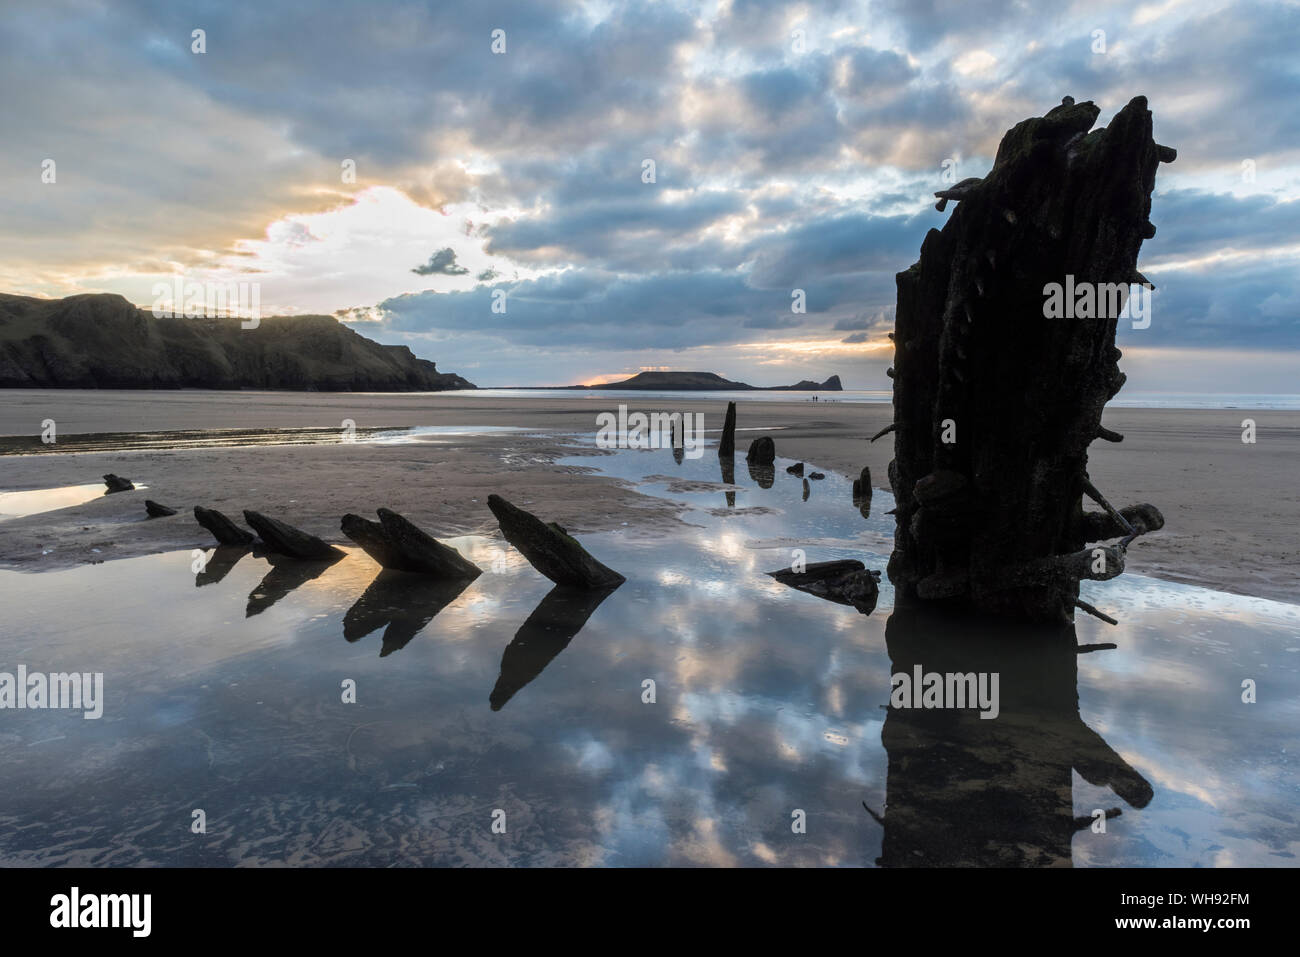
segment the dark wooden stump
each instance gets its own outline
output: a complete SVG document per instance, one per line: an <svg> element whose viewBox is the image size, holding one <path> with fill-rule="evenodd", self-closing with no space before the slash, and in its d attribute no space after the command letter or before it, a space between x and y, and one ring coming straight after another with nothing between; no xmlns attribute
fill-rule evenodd
<svg viewBox="0 0 1300 957"><path fill-rule="evenodd" d="M768 573L771 577L788 586L824 599L854 607L863 614L870 614L874 609L878 600L880 571L867 570L861 561L849 559L814 563L806 565L802 571L787 569Z"/></svg>
<svg viewBox="0 0 1300 957"><path fill-rule="evenodd" d="M1145 98L1133 99L1104 129L1090 131L1100 111L1091 103L1065 102L1042 117L1026 120L1005 134L990 175L937 194L958 204L945 227L927 234L917 263L898 275L893 382L895 457L888 470L896 501L896 537L888 571L902 602L918 598L944 601L1003 616L1040 621L1071 620L1077 597L1081 553L1104 529L1083 513L1088 445L1100 435L1114 440L1101 425L1102 410L1124 383L1115 342L1118 314L1048 319L1045 304L1049 284L1145 284L1136 267L1141 241L1155 232L1148 219L1157 165L1174 159L1174 151L1155 144ZM1163 523L1153 506L1142 506L1147 530ZM1118 556L1136 531L1116 522L1126 535Z"/></svg>
<svg viewBox="0 0 1300 957"><path fill-rule="evenodd" d="M624 582L624 577L596 560L557 523L544 523L534 515L513 505L498 495L488 496L488 505L499 523L503 535L542 574L556 583L581 588L599 588Z"/></svg>
<svg viewBox="0 0 1300 957"><path fill-rule="evenodd" d="M386 508L380 508L377 512L381 522L372 522L354 514L345 515L341 522L341 530L386 569L422 574L445 579L473 579L481 575L481 568L466 559L455 549L427 534L401 515Z"/></svg>
<svg viewBox="0 0 1300 957"><path fill-rule="evenodd" d="M735 447L734 443L736 422L736 407L735 402L729 402L724 421L723 431L719 442L718 453L720 458L729 459L734 456Z"/></svg>
<svg viewBox="0 0 1300 957"><path fill-rule="evenodd" d="M257 533L270 551L300 560L337 560L345 557L346 553L316 537L278 520L251 510L245 510L244 515L247 522Z"/></svg>
<svg viewBox="0 0 1300 957"><path fill-rule="evenodd" d="M128 479L110 473L103 475L103 479L107 487L107 492L112 493L133 490L136 486Z"/></svg>
<svg viewBox="0 0 1300 957"><path fill-rule="evenodd" d="M251 544L255 538L253 534L237 526L224 514L214 509L208 509L196 505L193 510L197 522L212 534L219 544L224 546L245 547Z"/></svg>

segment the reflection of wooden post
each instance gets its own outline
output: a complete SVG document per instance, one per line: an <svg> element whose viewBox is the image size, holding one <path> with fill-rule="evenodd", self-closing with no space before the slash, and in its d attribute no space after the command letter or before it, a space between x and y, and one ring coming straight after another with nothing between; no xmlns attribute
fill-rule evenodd
<svg viewBox="0 0 1300 957"><path fill-rule="evenodd" d="M246 617L251 617L262 612L300 586L320 576L335 563L331 560L305 560L290 558L274 553L267 553L263 556L271 566L270 570L249 595L246 607Z"/></svg>
<svg viewBox="0 0 1300 957"><path fill-rule="evenodd" d="M380 658L402 648L438 614L468 587L472 579L440 579L398 571L382 570L344 616L344 638L350 642L357 641L381 627L385 627Z"/></svg>
<svg viewBox="0 0 1300 957"><path fill-rule="evenodd" d="M873 491L871 484L871 477L869 467L864 466L858 479L853 480L852 493L853 504L858 508L862 518L869 518Z"/></svg>
<svg viewBox="0 0 1300 957"><path fill-rule="evenodd" d="M523 687L537 677L583 627L597 608L618 586L598 590L573 588L557 585L542 600L518 631L503 653L500 674L489 698L491 710L498 711Z"/></svg>
<svg viewBox="0 0 1300 957"><path fill-rule="evenodd" d="M208 584L220 582L243 556L249 553L250 549L244 546L223 546L217 547L201 571L196 574L195 584L198 588Z"/></svg>
<svg viewBox="0 0 1300 957"><path fill-rule="evenodd" d="M771 489L775 480L775 471L773 466L755 463L751 461L748 465L748 471L751 479L762 489ZM807 479L804 484L807 485Z"/></svg>
<svg viewBox="0 0 1300 957"><path fill-rule="evenodd" d="M1078 828L1072 805L1072 769L1093 783L1112 786L1132 807L1144 807L1152 798L1152 787L1082 722L1078 710L1075 632L1072 625L1047 626L959 621L927 608L896 608L885 627L892 674L911 673L917 664L926 672L999 674L999 717L982 720L978 710L922 709L889 711L881 737L888 755L888 776L880 866L1070 866L1072 836Z"/></svg>

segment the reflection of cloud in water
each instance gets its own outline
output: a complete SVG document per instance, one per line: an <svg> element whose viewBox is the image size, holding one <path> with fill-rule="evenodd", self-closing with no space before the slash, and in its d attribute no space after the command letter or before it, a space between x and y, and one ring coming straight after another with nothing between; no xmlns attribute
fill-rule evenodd
<svg viewBox="0 0 1300 957"><path fill-rule="evenodd" d="M908 782L890 778L881 735L906 726L888 711L890 659L883 634L894 597L886 581L872 617L787 588L765 576L805 548L808 562L857 556L882 569L892 525L888 492L877 492L870 519L853 508L849 481L830 472L804 503L800 484L779 461L773 489L761 490L738 468L737 506L764 505L771 513L717 516L725 493L641 490L688 503L687 526L653 548L619 533L580 536L592 553L629 577L552 656L521 657L525 681L496 712L488 699L503 674L503 657L553 587L498 539L470 537L449 540L485 572L406 639L400 653L380 659L383 629L346 641L344 618L377 577L378 567L358 550L245 620L246 597L270 569L265 559L248 553L197 589L188 551L40 574L0 573L0 597L11 611L0 660L34 669L105 671L106 715L100 722L54 711L9 712L0 750L8 781L0 854L3 863L349 864L870 864L882 855L882 828L860 806L864 799L895 833L906 834ZM1110 821L1106 835L1079 832L1066 842L1076 864L1289 864L1300 837L1292 816L1287 754L1298 715L1298 608L1128 576L1084 587L1087 599L1122 618L1116 629L1085 618L1077 627L1079 642L1115 641L1120 648L1078 657L1079 718L1155 787L1150 803ZM717 481L716 454L675 465L667 451L583 458L631 482L658 472ZM1064 817L1124 804L1110 787L1065 774ZM200 844L173 817L202 794L211 832ZM1240 704L1240 678L1260 681L1260 704ZM507 810L508 834L490 834L491 810ZM339 701L343 678L357 681L357 705ZM808 833L791 833L794 808L808 813ZM657 682L657 704L640 700L646 677ZM921 790L915 808L942 797Z"/></svg>

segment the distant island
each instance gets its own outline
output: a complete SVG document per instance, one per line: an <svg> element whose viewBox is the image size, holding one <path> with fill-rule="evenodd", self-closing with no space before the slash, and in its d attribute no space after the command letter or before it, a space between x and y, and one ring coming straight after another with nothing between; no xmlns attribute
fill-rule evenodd
<svg viewBox="0 0 1300 957"><path fill-rule="evenodd" d="M84 294L53 300L0 293L0 388L176 389L181 388L399 392L472 389L476 386L458 375L439 372L434 362L416 357L407 346L379 344L351 330L329 315L267 317L254 328L242 328L240 318L157 317L116 294Z"/></svg>
<svg viewBox="0 0 1300 957"><path fill-rule="evenodd" d="M729 380L715 373L682 371L649 371L639 373L626 380L592 385L578 385L550 387L556 389L587 390L720 391L842 391L842 386L838 375L833 375L824 382L819 383L811 380L803 380L793 385L765 387Z"/></svg>

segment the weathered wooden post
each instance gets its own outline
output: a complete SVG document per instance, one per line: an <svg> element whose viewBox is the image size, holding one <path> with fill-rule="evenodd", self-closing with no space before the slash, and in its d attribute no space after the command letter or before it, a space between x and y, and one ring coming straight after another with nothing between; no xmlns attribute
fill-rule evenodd
<svg viewBox="0 0 1300 957"><path fill-rule="evenodd" d="M1087 450L1094 438L1121 439L1101 426L1102 409L1124 384L1115 338L1118 321L1149 323L1149 285L1136 269L1139 247L1156 231L1149 218L1157 165L1175 159L1174 150L1155 144L1146 99L1135 97L1105 128L1091 130L1100 110L1068 98L1044 116L1021 121L1003 137L991 173L938 192L938 209L958 203L944 229L928 232L918 262L898 275L893 384L895 458L888 471L896 502L896 537L888 570L901 602L920 599L1026 620L1072 620L1080 578L1109 579L1123 571L1126 547L1135 535L1164 525L1154 505L1115 510L1087 478ZM1085 514L1085 493L1104 509ZM1122 541L1104 548L1089 544L1121 536Z"/></svg>

